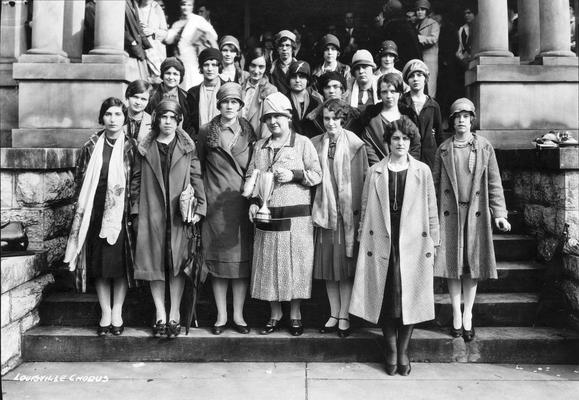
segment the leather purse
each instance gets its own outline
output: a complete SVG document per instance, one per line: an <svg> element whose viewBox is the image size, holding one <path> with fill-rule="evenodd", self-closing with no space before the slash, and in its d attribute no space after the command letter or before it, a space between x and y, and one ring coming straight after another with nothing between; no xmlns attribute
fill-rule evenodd
<svg viewBox="0 0 579 400"><path fill-rule="evenodd" d="M11 221L0 224L0 231L1 251L25 251L28 246L28 238L24 226L22 222L9 222Z"/></svg>

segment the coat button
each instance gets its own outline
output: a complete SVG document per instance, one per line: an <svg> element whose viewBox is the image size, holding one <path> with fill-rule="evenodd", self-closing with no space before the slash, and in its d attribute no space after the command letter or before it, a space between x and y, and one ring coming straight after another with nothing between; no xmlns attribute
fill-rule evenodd
<svg viewBox="0 0 579 400"><path fill-rule="evenodd" d="M427 233L426 232L422 232L422 237L427 237Z"/></svg>
<svg viewBox="0 0 579 400"><path fill-rule="evenodd" d="M426 255L427 258L430 258L431 257L431 253L429 252L427 252Z"/></svg>
<svg viewBox="0 0 579 400"><path fill-rule="evenodd" d="M479 217L481 215L480 211L477 211L475 214L476 217Z"/></svg>
<svg viewBox="0 0 579 400"><path fill-rule="evenodd" d="M370 230L369 233L371 235L375 234L374 233L373 230Z"/></svg>
<svg viewBox="0 0 579 400"><path fill-rule="evenodd" d="M480 191L476 191L475 194L477 196L481 195L480 194Z"/></svg>
<svg viewBox="0 0 579 400"><path fill-rule="evenodd" d="M449 211L444 211L444 216L448 216L450 214Z"/></svg>
<svg viewBox="0 0 579 400"><path fill-rule="evenodd" d="M370 251L368 251L367 254L370 258L372 256L372 252Z"/></svg>
<svg viewBox="0 0 579 400"><path fill-rule="evenodd" d="M445 189L444 192L446 194L450 194L450 190L449 189Z"/></svg>

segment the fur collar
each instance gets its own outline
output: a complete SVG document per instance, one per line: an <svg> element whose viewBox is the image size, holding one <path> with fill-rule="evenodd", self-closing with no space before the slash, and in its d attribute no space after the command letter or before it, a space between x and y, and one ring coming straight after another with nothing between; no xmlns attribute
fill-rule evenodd
<svg viewBox="0 0 579 400"><path fill-rule="evenodd" d="M195 145L193 141L190 137L184 130L177 126L176 135L177 139L181 147L186 154L195 150ZM150 148L158 134L155 129L151 129L138 146L138 150L141 155L144 156L147 154Z"/></svg>
<svg viewBox="0 0 579 400"><path fill-rule="evenodd" d="M220 147L221 143L220 136L219 137L220 129L220 114L211 120L208 124L207 137L206 142L208 147L213 148ZM257 137L248 121L240 117L238 121L241 128L241 137L245 136L248 138L248 142L252 143L256 141Z"/></svg>

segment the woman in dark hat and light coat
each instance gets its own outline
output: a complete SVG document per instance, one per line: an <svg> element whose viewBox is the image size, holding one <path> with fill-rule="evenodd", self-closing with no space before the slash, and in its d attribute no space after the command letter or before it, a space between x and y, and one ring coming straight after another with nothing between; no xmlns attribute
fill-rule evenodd
<svg viewBox="0 0 579 400"><path fill-rule="evenodd" d="M492 145L485 138L472 133L472 124L476 117L474 104L468 99L460 98L451 105L450 123L454 126L455 134L440 145L436 153L434 162L433 175L438 201L441 236L441 243L436 259L434 270L435 276L447 279L453 314L453 325L450 330L451 336L456 338L462 336L468 342L474 339L475 331L472 320L472 312L478 281L485 279L497 279L496 263L493 242L492 224L496 225L500 231L510 231L499 168ZM464 302L464 309L461 314L461 289Z"/></svg>
<svg viewBox="0 0 579 400"><path fill-rule="evenodd" d="M191 224L197 223L206 213L205 194L199 161L194 143L187 133L178 127L183 115L180 105L172 100L163 100L156 108L153 115L153 123L151 133L138 145L139 155L134 165L131 187L131 212L133 225L137 235L135 258L135 279L149 281L156 311L155 324L153 328L154 336L166 335L171 338L180 334L180 306L185 283L184 268L189 258L189 227L180 211L180 197L183 191L192 187L197 204ZM165 281L168 281L170 296L170 308L168 316L165 309Z"/></svg>
<svg viewBox="0 0 579 400"><path fill-rule="evenodd" d="M415 4L417 19L417 23L416 28L418 36L418 40L422 48L422 59L428 67L430 72L429 87L429 95L436 99L438 72L438 54L439 46L438 46L440 31L440 24L429 16L431 12L431 3L427 0L417 0Z"/></svg>
<svg viewBox="0 0 579 400"><path fill-rule="evenodd" d="M219 42L219 49L222 54L223 66L221 74L220 72L220 77L224 82L228 82L232 81L241 84L247 79L248 73L240 68L237 63L241 57L241 51L239 41L234 36L226 35L221 38Z"/></svg>
<svg viewBox="0 0 579 400"><path fill-rule="evenodd" d="M218 312L217 319L212 329L213 334L221 334L225 328L228 321L226 300L228 287L231 281L233 296L233 328L240 333L248 333L249 329L244 319L243 310L250 275L253 239L253 227L248 218L249 202L242 194L246 174L255 143L257 139L250 124L238 115L243 104L240 85L233 82L227 82L220 87L217 96L217 103L220 113L207 124L201 127L198 137L198 149L201 165L207 202L207 211L202 233L204 259L212 279L212 286Z"/></svg>

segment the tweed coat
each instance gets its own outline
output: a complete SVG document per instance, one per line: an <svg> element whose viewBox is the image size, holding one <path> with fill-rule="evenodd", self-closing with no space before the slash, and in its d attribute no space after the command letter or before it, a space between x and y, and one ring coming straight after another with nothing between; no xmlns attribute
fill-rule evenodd
<svg viewBox="0 0 579 400"><path fill-rule="evenodd" d="M472 279L496 279L497 275L492 233L492 218L507 217L507 213L500 174L494 150L489 141L473 133L474 139L474 149L476 153L476 161L467 220L467 231L465 236L468 262ZM457 262L459 244L458 239L458 232L460 224L458 210L458 192L453 153L453 137L442 143L436 153L433 171L433 176L438 200L441 237L441 244L436 259L434 272L437 277L460 279L460 273Z"/></svg>
<svg viewBox="0 0 579 400"><path fill-rule="evenodd" d="M406 325L434 319L433 267L435 246L439 244L439 228L435 192L431 173L428 166L409 155L409 164L402 207L399 237L401 285L402 322ZM368 170L362 197L362 209L359 236L360 245L349 312L373 323L377 323L380 316L389 264L391 248L391 230L387 165L389 156Z"/></svg>
<svg viewBox="0 0 579 400"><path fill-rule="evenodd" d="M146 280L165 280L165 272L162 268L166 251L165 247L166 223L166 195L160 157L155 138L156 132L153 130L138 147L139 155L135 161L131 183L131 215L138 216L138 227L134 265L135 279ZM177 142L172 155L169 177L169 189L171 233L171 253L175 276L180 272L189 256L188 249L187 226L183 223L179 207L179 197L190 182L193 187L198 204L195 212L203 216L206 214L205 194L199 161L194 143L187 133L177 127L176 138Z"/></svg>

